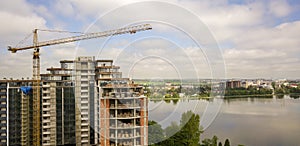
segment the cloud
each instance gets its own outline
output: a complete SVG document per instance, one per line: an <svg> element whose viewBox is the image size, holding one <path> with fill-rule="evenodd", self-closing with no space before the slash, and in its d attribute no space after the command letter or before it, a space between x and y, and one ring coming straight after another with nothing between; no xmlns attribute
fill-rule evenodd
<svg viewBox="0 0 300 146"><path fill-rule="evenodd" d="M44 18L40 17L33 11L33 7L24 0L16 0L12 1L0 1L0 16L1 20L0 35L0 47L2 48L0 52L1 56L0 58L0 62L1 77L29 77L32 73L31 67L32 59L32 52L28 51L23 51L22 53L12 54L5 49L9 45L15 45L26 36L35 28L46 28L46 21Z"/></svg>
<svg viewBox="0 0 300 146"><path fill-rule="evenodd" d="M276 17L283 17L287 16L291 13L292 9L292 8L288 3L286 0L271 0L269 4L269 12L275 16Z"/></svg>
<svg viewBox="0 0 300 146"><path fill-rule="evenodd" d="M156 41L144 41L137 43L135 47L144 48L144 52L136 51L141 55L150 54L160 56L166 56L171 55L176 56L179 65L187 56L201 68L207 66L205 58L207 54L212 55L217 52L209 52L209 40L213 40L213 38L208 38L207 32L201 31L208 28L213 35L223 50L229 76L238 76L242 77L257 76L267 76L271 74L265 71L259 71L266 68L270 71L277 71L284 70L284 72L276 75L283 76L300 77L297 74L299 66L299 39L300 21L290 22L284 18L293 16L295 7L284 0L268 1L248 1L241 3L232 3L226 0L219 1L169 0L152 2L152 5L143 5L143 2L134 0L116 1L105 1L92 0L88 2L78 0L52 1L46 4L40 3L33 3L23 0L15 0L13 1L0 1L0 17L3 21L0 28L0 37L5 39L0 39L0 46L4 48L10 44L17 44L18 41L23 39L33 28L41 28L62 29L77 29L84 30L95 21L89 32L100 31L112 28L116 28L137 20L149 20L153 19L162 20L166 20L187 32L200 38L203 46L197 46L191 42L190 38L185 36L170 26L162 23L154 25L156 27L149 33L144 33L147 35L160 36L171 40L179 44L179 51L170 51L167 44ZM46 50L42 49L42 61L47 65L51 65L57 63L62 57L72 57L73 51L60 51L76 49L77 43L72 44L52 47ZM125 37L119 37L105 46L104 51L99 57L114 58L124 50L120 49L130 44L133 40L144 35L135 34L130 40ZM96 40L94 41L88 41L79 45L82 55L95 55L99 50L103 41ZM16 64L16 67L22 68L17 62L22 60L12 60L7 63L5 59L10 59L5 57L1 57L0 61L2 61L0 69L10 68L6 65ZM39 36L41 40L47 40L61 36L57 34L47 34ZM194 22L196 18L203 22L202 28L199 32L199 25ZM164 7L162 12L159 8L159 2L168 2ZM24 51L15 55L25 54L30 56L30 51ZM0 52L3 56L9 53L3 49ZM221 61L214 58L208 58L216 63ZM25 66L31 68L31 61ZM204 50L204 54L201 54L200 47ZM99 16L104 16L96 22ZM136 59L142 58L137 54ZM109 12L115 8L118 8L115 11ZM130 53L127 49L124 54ZM192 18L189 16L195 14ZM145 3L149 4L149 0Z"/></svg>

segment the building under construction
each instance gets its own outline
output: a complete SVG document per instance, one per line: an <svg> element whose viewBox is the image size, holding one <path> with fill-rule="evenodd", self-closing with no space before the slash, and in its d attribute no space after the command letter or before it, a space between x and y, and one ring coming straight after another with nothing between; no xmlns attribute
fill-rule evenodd
<svg viewBox="0 0 300 146"><path fill-rule="evenodd" d="M46 74L41 74L41 114L40 120L41 126L40 145L101 145L105 146L112 145L148 145L148 124L147 99L143 94L143 89L128 78L122 78L122 73L119 71L120 67L114 66L112 60L95 60L94 57L79 57L74 60L64 60L60 61L61 66L57 68L48 68ZM32 94L32 80L0 80L0 94L1 98L0 111L1 116L0 121L0 145L32 145L33 137L33 130L32 116L33 110L32 105L33 101Z"/></svg>
<svg viewBox="0 0 300 146"><path fill-rule="evenodd" d="M0 145L33 145L33 110L32 105L33 101L32 94L32 80L19 80L5 79L0 81L0 97L1 95L0 102L1 100L0 108L0 112L1 116L0 121Z"/></svg>

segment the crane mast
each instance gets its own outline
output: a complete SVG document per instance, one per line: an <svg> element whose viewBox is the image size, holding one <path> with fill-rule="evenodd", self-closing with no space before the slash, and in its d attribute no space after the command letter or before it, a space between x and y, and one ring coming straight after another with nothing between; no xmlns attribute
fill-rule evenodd
<svg viewBox="0 0 300 146"><path fill-rule="evenodd" d="M103 32L89 33L77 36L75 36L59 39L50 40L48 41L38 42L38 29L33 30L33 45L26 46L17 48L9 46L8 45L8 50L12 52L12 53L16 53L18 51L32 49L34 49L33 56L33 110L33 145L35 146L39 146L40 144L40 90L40 84L41 80L40 75L40 60L39 47L54 45L72 42L83 40L96 38L103 37L107 37L111 36L124 34L128 33L132 34L140 31L144 31L152 29L151 25L149 24L144 24L140 25L132 26L118 29L105 31Z"/></svg>
<svg viewBox="0 0 300 146"><path fill-rule="evenodd" d="M33 57L33 95L33 133L33 145L35 146L39 146L40 144L40 61L39 52L38 41L37 30L36 28L33 32L33 44L34 48Z"/></svg>

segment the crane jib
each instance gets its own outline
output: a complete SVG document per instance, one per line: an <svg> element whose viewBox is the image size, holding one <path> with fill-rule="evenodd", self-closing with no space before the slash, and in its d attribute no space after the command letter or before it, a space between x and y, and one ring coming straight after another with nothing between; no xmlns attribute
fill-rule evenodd
<svg viewBox="0 0 300 146"><path fill-rule="evenodd" d="M60 39L56 39L42 42L38 42L34 45L27 46L16 48L10 47L12 46L8 46L8 50L12 52L12 53L16 53L17 51L31 49L39 47L54 45L72 42L88 39L92 39L95 38L112 36L117 35L124 34L128 33L133 34L140 31L151 30L152 28L150 24L142 24L144 25L139 25L121 28L120 29L104 31L104 32L89 33L77 36L74 36Z"/></svg>

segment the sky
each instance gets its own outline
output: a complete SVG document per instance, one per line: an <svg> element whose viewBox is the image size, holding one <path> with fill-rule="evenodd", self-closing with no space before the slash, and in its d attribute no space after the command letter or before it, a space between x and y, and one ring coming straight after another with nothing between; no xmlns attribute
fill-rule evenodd
<svg viewBox="0 0 300 146"><path fill-rule="evenodd" d="M299 79L300 65L300 2L296 0L187 0L158 0L154 1L134 0L90 0L86 1L78 0L53 0L49 1L35 0L1 0L0 5L0 15L1 21L0 26L0 78L27 78L32 76L32 50L22 51L13 54L7 50L7 46L23 46L32 44L32 30L36 28L48 30L61 30L86 33L103 31L138 24L148 23L152 25L152 30L138 33L133 35L127 34L120 36L116 36L45 47L41 48L41 72L45 73L48 67L60 67L59 61L67 59L72 60L78 56L94 56L98 59L113 59L116 65L120 66L124 77L156 79L165 78L236 78ZM74 33L61 33L50 31L39 31L39 41L42 41L78 35Z"/></svg>

